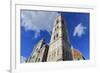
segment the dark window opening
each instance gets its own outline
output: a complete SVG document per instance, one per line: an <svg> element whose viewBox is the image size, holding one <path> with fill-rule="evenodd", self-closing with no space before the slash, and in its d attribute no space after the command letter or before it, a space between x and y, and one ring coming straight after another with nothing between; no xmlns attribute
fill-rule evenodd
<svg viewBox="0 0 100 73"><path fill-rule="evenodd" d="M40 61L40 58L37 60Z"/></svg>
<svg viewBox="0 0 100 73"><path fill-rule="evenodd" d="M55 41L55 37L54 35L54 39Z"/></svg>
<svg viewBox="0 0 100 73"><path fill-rule="evenodd" d="M59 20L57 18L56 24L60 23L59 22Z"/></svg>
<svg viewBox="0 0 100 73"><path fill-rule="evenodd" d="M58 39L58 34L56 36Z"/></svg>
<svg viewBox="0 0 100 73"><path fill-rule="evenodd" d="M55 30L56 32L56 27Z"/></svg>

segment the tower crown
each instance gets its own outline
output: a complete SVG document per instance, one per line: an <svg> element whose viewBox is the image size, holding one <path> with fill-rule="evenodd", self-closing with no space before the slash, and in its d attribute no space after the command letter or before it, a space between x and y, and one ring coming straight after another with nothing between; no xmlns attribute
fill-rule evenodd
<svg viewBox="0 0 100 73"><path fill-rule="evenodd" d="M63 21L64 19L62 14L60 13L59 13L56 19L55 20L54 26L55 25L57 25L59 23L63 23Z"/></svg>
<svg viewBox="0 0 100 73"><path fill-rule="evenodd" d="M51 39L50 45L52 43L59 38L62 37L66 39L69 37L67 37L68 35L67 34L69 33L65 31L67 30L66 27L63 15L62 15L60 12L58 17L57 15L57 18L55 20L53 29Z"/></svg>

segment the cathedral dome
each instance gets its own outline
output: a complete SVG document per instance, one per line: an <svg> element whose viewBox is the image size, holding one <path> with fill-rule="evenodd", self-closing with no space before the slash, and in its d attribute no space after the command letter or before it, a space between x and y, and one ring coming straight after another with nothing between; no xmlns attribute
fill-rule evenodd
<svg viewBox="0 0 100 73"><path fill-rule="evenodd" d="M85 60L85 59L79 50L73 48L72 51L73 60Z"/></svg>

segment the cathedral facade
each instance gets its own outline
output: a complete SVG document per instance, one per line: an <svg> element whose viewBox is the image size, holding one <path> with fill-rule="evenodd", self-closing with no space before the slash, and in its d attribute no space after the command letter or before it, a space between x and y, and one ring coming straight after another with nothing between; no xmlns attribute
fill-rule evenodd
<svg viewBox="0 0 100 73"><path fill-rule="evenodd" d="M71 48L71 44L68 36L68 32L66 27L67 25L67 23L65 23L64 19L62 15L63 14L59 14L59 15L55 20L54 22L54 26L52 32L51 39L49 45L46 44L44 39L40 40L39 42L35 47L30 56L26 62L47 62L51 61L53 62L58 61L62 61L77 60L83 60L85 59L81 53L77 50Z"/></svg>

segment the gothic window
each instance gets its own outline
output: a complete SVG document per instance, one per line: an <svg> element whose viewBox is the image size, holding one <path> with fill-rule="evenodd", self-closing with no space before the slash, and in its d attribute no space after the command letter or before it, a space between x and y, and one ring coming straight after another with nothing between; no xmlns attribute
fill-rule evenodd
<svg viewBox="0 0 100 73"><path fill-rule="evenodd" d="M55 36L54 34L54 41L57 37L58 39L58 32Z"/></svg>
<svg viewBox="0 0 100 73"><path fill-rule="evenodd" d="M79 60L80 60L80 58L76 59Z"/></svg>
<svg viewBox="0 0 100 73"><path fill-rule="evenodd" d="M31 57L34 58L36 56Z"/></svg>
<svg viewBox="0 0 100 73"><path fill-rule="evenodd" d="M38 50L38 53L40 53L40 50Z"/></svg>
<svg viewBox="0 0 100 73"><path fill-rule="evenodd" d="M36 57L35 62L37 62L38 58L37 59Z"/></svg>
<svg viewBox="0 0 100 73"><path fill-rule="evenodd" d="M55 41L55 37L54 35L54 39Z"/></svg>
<svg viewBox="0 0 100 73"><path fill-rule="evenodd" d="M57 39L58 37L58 32L56 35Z"/></svg>
<svg viewBox="0 0 100 73"><path fill-rule="evenodd" d="M58 25L55 29L55 31L59 28Z"/></svg>
<svg viewBox="0 0 100 73"><path fill-rule="evenodd" d="M58 18L56 21L56 24L60 23L59 22Z"/></svg>
<svg viewBox="0 0 100 73"><path fill-rule="evenodd" d="M40 58L37 60L40 61Z"/></svg>

